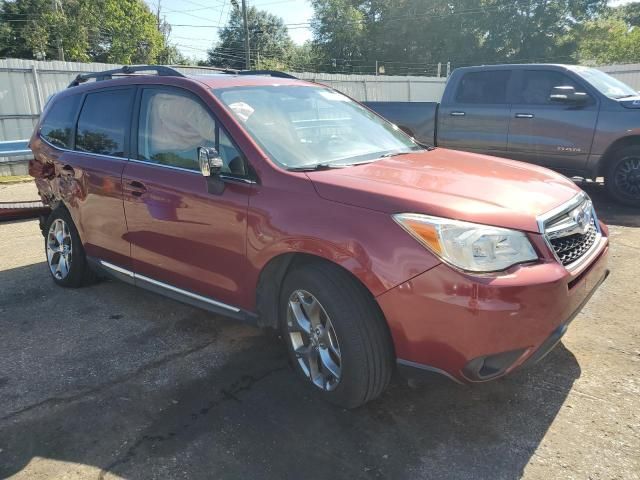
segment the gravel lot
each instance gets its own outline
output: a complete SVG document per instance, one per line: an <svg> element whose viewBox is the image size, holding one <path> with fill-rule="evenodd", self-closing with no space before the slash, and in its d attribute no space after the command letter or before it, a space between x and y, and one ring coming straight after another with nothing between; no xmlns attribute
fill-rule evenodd
<svg viewBox="0 0 640 480"><path fill-rule="evenodd" d="M588 186L601 217L611 225L611 276L573 323L562 344L534 368L486 385L467 387L441 380L411 388L398 379L381 399L355 411L340 410L321 402L294 376L277 338L260 330L221 318L119 283L106 281L77 291L54 287L44 262L42 241L36 220L0 224L0 478L39 479L129 478L322 479L333 478L576 479L640 479L640 212L608 203L599 185ZM32 184L1 187L0 200L14 200L19 191L31 198Z"/></svg>

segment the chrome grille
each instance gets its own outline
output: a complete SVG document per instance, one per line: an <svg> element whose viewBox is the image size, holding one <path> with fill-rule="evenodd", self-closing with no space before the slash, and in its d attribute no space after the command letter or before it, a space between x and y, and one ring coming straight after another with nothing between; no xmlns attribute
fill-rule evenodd
<svg viewBox="0 0 640 480"><path fill-rule="evenodd" d="M556 255L561 263L566 266L571 264L580 259L583 255L587 253L594 244L598 236L598 232L595 224L595 220L592 219L590 226L585 234L575 234L563 237L554 238L549 241Z"/></svg>
<svg viewBox="0 0 640 480"><path fill-rule="evenodd" d="M559 262L569 268L581 260L594 246L601 236L599 225L592 203L585 193L581 193L565 206L546 216L541 221L541 230Z"/></svg>

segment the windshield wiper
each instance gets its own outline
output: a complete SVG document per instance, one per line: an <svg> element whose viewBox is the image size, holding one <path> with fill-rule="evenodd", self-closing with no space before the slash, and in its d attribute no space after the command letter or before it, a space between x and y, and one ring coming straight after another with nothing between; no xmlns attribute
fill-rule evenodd
<svg viewBox="0 0 640 480"><path fill-rule="evenodd" d="M300 166L287 168L288 171L304 172L305 171L316 171L327 170L331 169L344 168L344 165L334 165L327 163L318 163L320 164L306 165Z"/></svg>

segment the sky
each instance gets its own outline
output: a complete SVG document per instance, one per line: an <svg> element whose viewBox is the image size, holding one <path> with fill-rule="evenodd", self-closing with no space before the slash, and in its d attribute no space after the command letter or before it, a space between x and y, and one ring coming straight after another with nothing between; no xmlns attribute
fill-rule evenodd
<svg viewBox="0 0 640 480"><path fill-rule="evenodd" d="M161 15L173 26L169 41L176 46L188 58L205 59L207 51L217 39L218 29L227 23L232 8L230 0L145 0L155 13L160 2ZM313 8L308 0L246 0L247 4L281 17L288 26L290 35L294 42L300 44L312 38L312 34L308 26L299 24L305 24L309 22L313 14ZM617 6L631 2L635 0L610 0L608 5Z"/></svg>
<svg viewBox="0 0 640 480"><path fill-rule="evenodd" d="M153 12L157 12L158 2L160 2L161 17L166 16L166 21L172 25L170 43L175 44L184 56L200 59L206 58L206 52L217 39L217 33L220 27L226 24L233 7L230 0L145 0ZM289 25L289 33L294 42L301 44L313 37L308 26L300 26L299 23L308 23L314 13L309 0L246 0L248 6L254 6L283 18L284 22Z"/></svg>

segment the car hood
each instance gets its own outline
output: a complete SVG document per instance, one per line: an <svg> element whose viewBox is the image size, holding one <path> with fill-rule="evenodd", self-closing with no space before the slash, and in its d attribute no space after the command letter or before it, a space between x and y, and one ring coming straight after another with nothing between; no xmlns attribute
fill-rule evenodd
<svg viewBox="0 0 640 480"><path fill-rule="evenodd" d="M307 173L319 195L328 200L389 213L413 212L533 232L538 232L537 217L559 206L574 197L580 190L572 181L559 174L544 168L523 163L489 156L438 148L434 150L401 155L376 161L368 164Z"/></svg>
<svg viewBox="0 0 640 480"><path fill-rule="evenodd" d="M623 107L630 109L640 109L640 96L636 96L634 97L629 97L617 100Z"/></svg>

